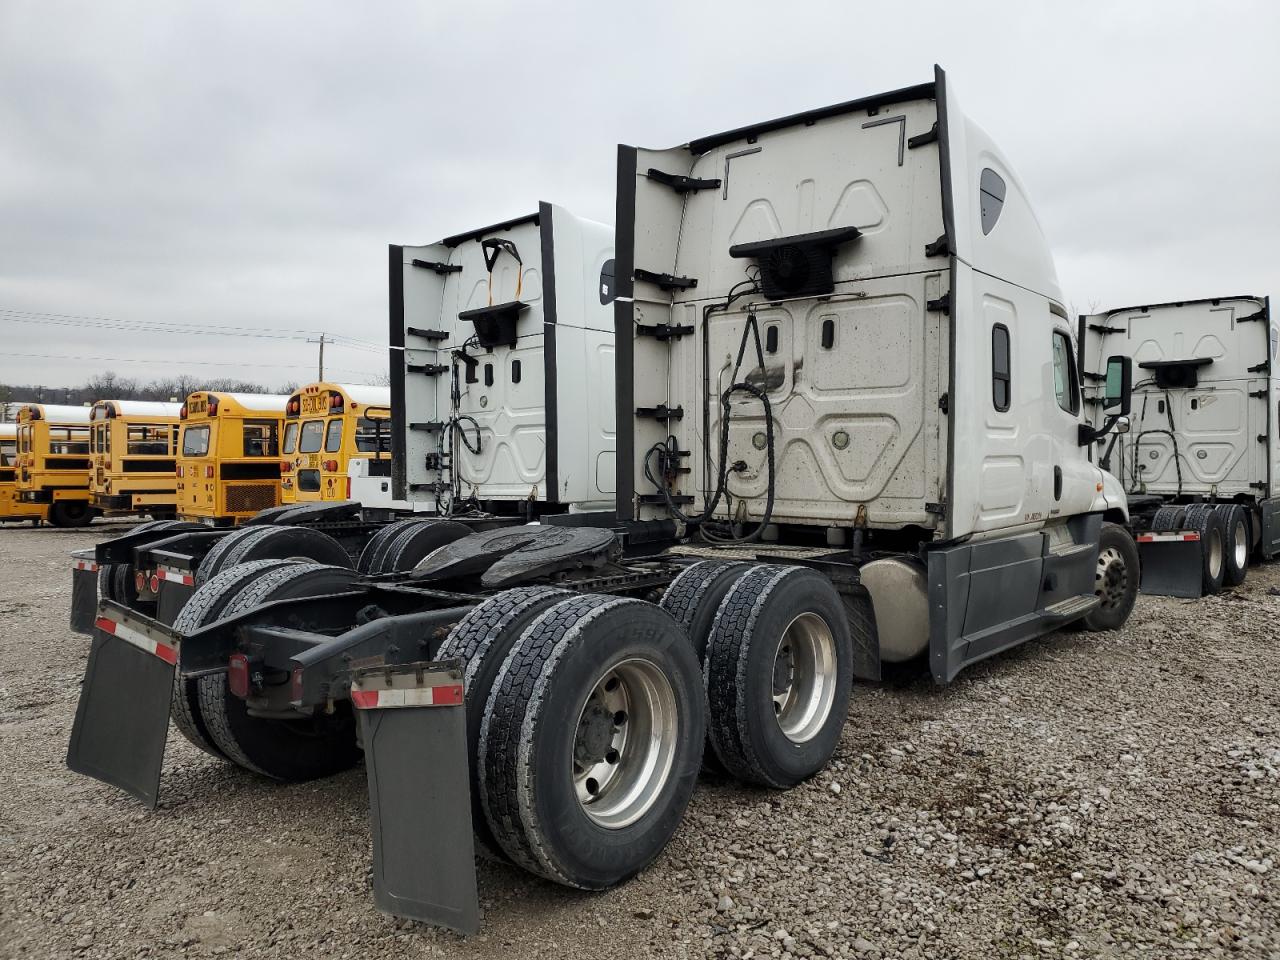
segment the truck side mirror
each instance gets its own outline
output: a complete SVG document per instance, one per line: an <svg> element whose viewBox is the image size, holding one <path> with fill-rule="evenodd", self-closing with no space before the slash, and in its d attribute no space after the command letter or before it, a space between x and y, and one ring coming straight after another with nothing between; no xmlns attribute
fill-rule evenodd
<svg viewBox="0 0 1280 960"><path fill-rule="evenodd" d="M1109 414L1127 416L1130 412L1132 388L1132 361L1129 356L1116 355L1108 358L1106 370L1104 410Z"/></svg>

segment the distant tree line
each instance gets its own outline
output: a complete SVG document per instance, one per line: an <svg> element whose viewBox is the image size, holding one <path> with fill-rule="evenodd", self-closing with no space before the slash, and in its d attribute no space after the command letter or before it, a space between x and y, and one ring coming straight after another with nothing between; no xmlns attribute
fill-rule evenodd
<svg viewBox="0 0 1280 960"><path fill-rule="evenodd" d="M152 380L144 383L108 371L90 378L83 385L71 387L56 387L41 385L13 385L0 383L0 420L15 420L18 407L26 403L85 405L100 399L166 401L182 402L190 393L202 390L249 393L291 394L297 387L298 383L291 383L275 388L268 388L258 383L230 378L212 379L182 376Z"/></svg>

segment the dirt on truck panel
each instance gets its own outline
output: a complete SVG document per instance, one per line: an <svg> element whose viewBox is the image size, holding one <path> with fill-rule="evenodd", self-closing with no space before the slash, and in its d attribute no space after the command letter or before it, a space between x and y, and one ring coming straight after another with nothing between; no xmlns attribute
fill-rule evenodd
<svg viewBox="0 0 1280 960"><path fill-rule="evenodd" d="M148 815L116 790L67 771L63 758L89 642L66 631L66 551L91 547L108 530L5 529L0 578L10 586L0 604L0 739L5 759L0 812L0 932L6 955L24 957L391 955L597 957L605 941L614 955L677 957L757 954L980 958L1070 954L1166 956L1216 947L1245 958L1280 952L1280 903L1267 894L1280 858L1279 660L1280 566L1260 566L1237 591L1190 604L1144 595L1127 626L1113 633L1060 633L976 665L943 689L922 673L902 669L882 685L856 684L841 742L827 771L787 793L760 792L705 773L680 830L655 864L627 885L603 895L577 895L517 870L482 861L478 875L484 930L470 939L379 914L368 897L370 840L364 771L303 785L279 786L207 757L170 730L161 809Z"/></svg>

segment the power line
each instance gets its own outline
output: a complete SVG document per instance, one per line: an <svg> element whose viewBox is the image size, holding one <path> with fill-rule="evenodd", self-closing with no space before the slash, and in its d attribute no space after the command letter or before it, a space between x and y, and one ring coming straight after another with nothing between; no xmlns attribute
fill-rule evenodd
<svg viewBox="0 0 1280 960"><path fill-rule="evenodd" d="M84 362L137 363L147 363L174 366L176 361L170 358L120 358L34 353L13 353L7 352L3 355L7 358L64 360ZM177 366L209 366L274 369L311 369L311 364L272 364L225 361L202 361L187 363L177 362ZM353 374L367 377L378 376L378 374L346 368L330 368L336 372Z"/></svg>
<svg viewBox="0 0 1280 960"><path fill-rule="evenodd" d="M14 322L140 332L161 333L184 336L197 335L304 341L315 334L315 330L297 330L281 328L257 328L200 324L170 321L126 320L86 315L62 314L0 307L0 319ZM372 352L380 352L387 349L385 345L364 339L325 333L328 342Z"/></svg>

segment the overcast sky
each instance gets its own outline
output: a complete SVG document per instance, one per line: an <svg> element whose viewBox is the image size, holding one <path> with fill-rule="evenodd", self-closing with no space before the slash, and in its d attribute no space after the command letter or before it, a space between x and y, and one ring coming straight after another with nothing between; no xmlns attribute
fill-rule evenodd
<svg viewBox="0 0 1280 960"><path fill-rule="evenodd" d="M616 143L666 147L739 125L932 79L933 62L943 65L967 112L1000 142L1031 194L1055 253L1064 294L1075 309L1204 296L1280 292L1280 83L1275 80L1280 3L806 3L507 3L156 2L98 4L0 0L0 382L69 385L104 369L143 379L179 372L260 380L272 386L314 377L314 348L299 340L162 334L154 324L311 336L323 332L363 341L329 349L330 377L362 383L384 371L387 312L386 244L423 242L534 210L538 199L561 203L582 215L613 222Z"/></svg>

